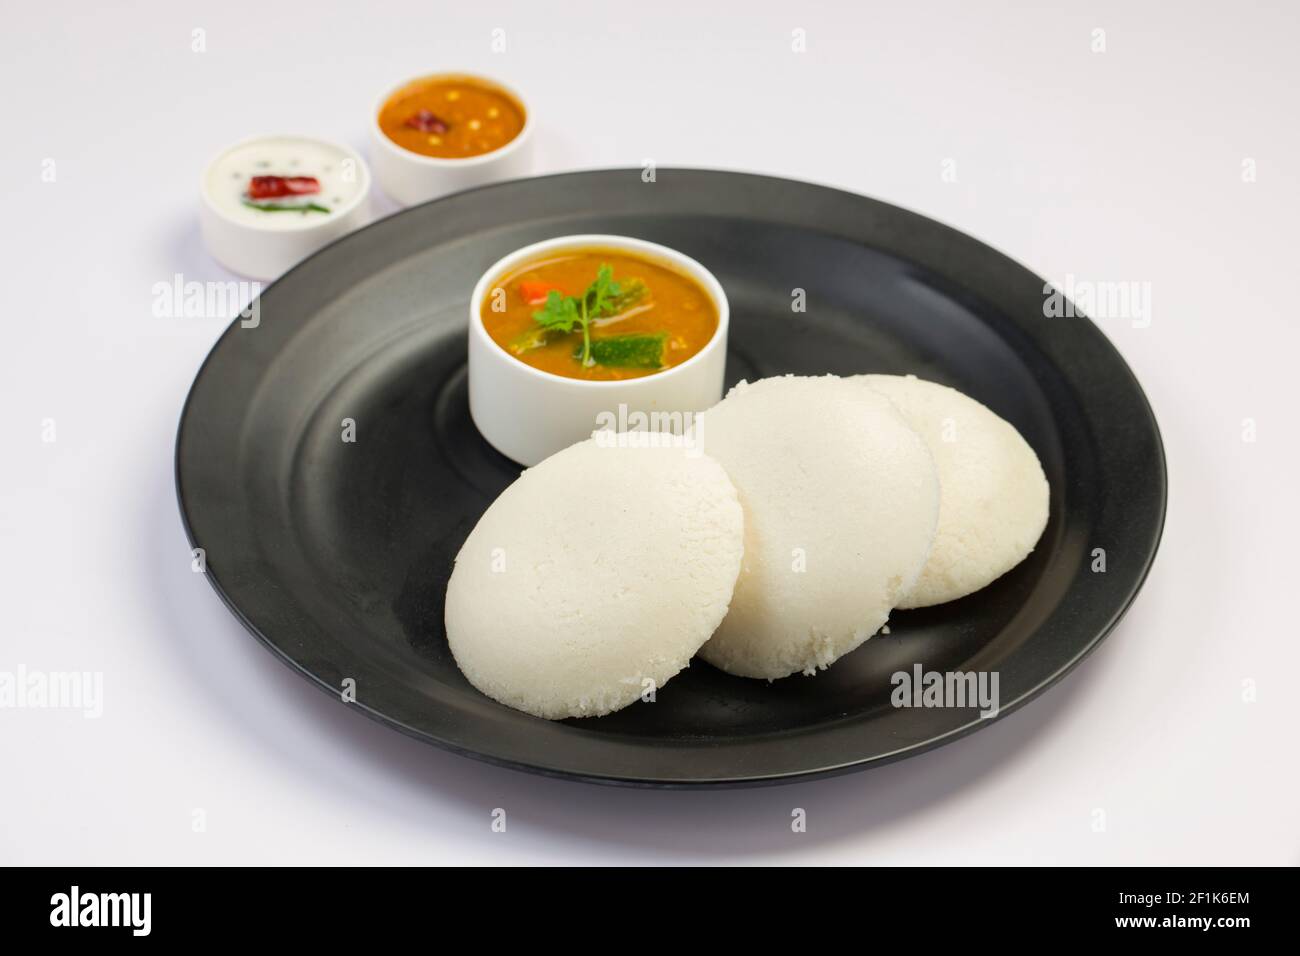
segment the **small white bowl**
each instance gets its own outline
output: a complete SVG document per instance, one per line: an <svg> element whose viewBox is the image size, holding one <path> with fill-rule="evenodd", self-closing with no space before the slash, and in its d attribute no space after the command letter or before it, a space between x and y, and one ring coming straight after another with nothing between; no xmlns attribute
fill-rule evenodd
<svg viewBox="0 0 1300 956"><path fill-rule="evenodd" d="M486 77L462 72L447 72L415 77L394 86L380 97L372 110L371 121L372 146L371 155L377 181L386 194L403 205L414 205L452 193L493 182L527 176L532 171L532 110L516 91L504 84ZM496 150L463 158L442 158L423 155L400 146L384 133L379 122L380 113L387 102L399 91L416 84L439 79L461 79L497 90L513 100L523 112L524 124L517 136Z"/></svg>
<svg viewBox="0 0 1300 956"><path fill-rule="evenodd" d="M522 248L492 264L475 286L469 306L468 381L470 414L481 434L495 449L515 461L530 467L563 448L587 438L603 424L601 416L612 416L621 422L634 413L698 413L719 402L723 392L730 305L721 284L702 264L668 247L638 239L612 235L572 235L545 240ZM624 251L657 262L695 280L713 300L718 312L718 325L711 339L700 351L679 365L641 377L614 381L588 381L561 376L532 367L506 351L491 338L482 324L481 306L497 280L525 263L559 251L596 247Z"/></svg>
<svg viewBox="0 0 1300 956"><path fill-rule="evenodd" d="M200 222L203 239L213 257L231 271L255 279L274 279L320 248L367 223L369 216L370 171L361 156L348 146L313 137L292 135L269 135L245 139L220 152L204 169L200 183ZM322 175L327 165L331 173L321 185L346 189L347 199L327 214L259 213L241 208L237 187L245 170L274 175ZM302 157L308 160L288 159L262 167L253 160L263 149L268 156ZM326 164L317 170L313 163Z"/></svg>

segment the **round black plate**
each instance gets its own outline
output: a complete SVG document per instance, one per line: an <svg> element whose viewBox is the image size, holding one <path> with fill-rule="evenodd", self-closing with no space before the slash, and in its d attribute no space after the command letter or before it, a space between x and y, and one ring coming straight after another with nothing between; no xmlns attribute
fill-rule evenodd
<svg viewBox="0 0 1300 956"><path fill-rule="evenodd" d="M191 541L205 550L210 582L253 635L335 697L353 679L358 708L390 726L454 751L512 767L599 782L666 786L755 784L850 770L920 752L985 725L975 710L894 708L890 676L898 670L998 671L1003 715L1034 697L1076 665L1113 628L1138 591L1157 549L1165 509L1165 465L1157 427L1141 388L1107 339L1085 318L1044 318L1044 282L1005 256L950 228L887 204L810 184L723 172L661 169L651 184L636 170L588 172L513 182L460 194L392 216L341 240L296 267L262 294L257 327L230 326L200 369L182 414L177 445L177 495ZM697 660L649 702L603 718L548 723L499 705L476 692L455 667L443 631L443 596L453 557L484 509L520 471L479 437L468 415L465 374L467 301L478 276L497 258L527 243L569 233L621 233L667 244L701 261L720 278L732 305L728 381L786 373L908 372L956 386L1011 421L1037 450L1052 487L1050 522L1034 554L993 586L952 604L894 615L890 629L814 678L793 677L773 684L731 677ZM806 290L807 312L791 311L796 288ZM1094 549L1105 549L1105 572L1093 571ZM355 441L343 441L345 419L355 423Z"/></svg>

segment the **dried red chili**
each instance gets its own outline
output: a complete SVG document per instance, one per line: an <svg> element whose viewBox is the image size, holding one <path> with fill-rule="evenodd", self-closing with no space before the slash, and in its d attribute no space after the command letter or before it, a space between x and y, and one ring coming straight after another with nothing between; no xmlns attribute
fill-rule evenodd
<svg viewBox="0 0 1300 956"><path fill-rule="evenodd" d="M317 194L321 191L320 183L316 177L301 176L289 177L266 175L264 176L252 176L248 190L248 197L253 200L277 198L288 196Z"/></svg>
<svg viewBox="0 0 1300 956"><path fill-rule="evenodd" d="M443 134L447 132L449 128L448 124L426 108L421 110L404 120L404 125L426 133Z"/></svg>

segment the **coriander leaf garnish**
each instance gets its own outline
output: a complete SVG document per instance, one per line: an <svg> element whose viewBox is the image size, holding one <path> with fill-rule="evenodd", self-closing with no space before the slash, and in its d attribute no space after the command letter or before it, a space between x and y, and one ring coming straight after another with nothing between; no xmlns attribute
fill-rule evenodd
<svg viewBox="0 0 1300 956"><path fill-rule="evenodd" d="M550 290L542 309L533 313L533 319L546 329L572 332L580 317L577 299L565 296L556 290Z"/></svg>
<svg viewBox="0 0 1300 956"><path fill-rule="evenodd" d="M598 269L596 280L589 286L583 298L591 319L601 316L621 292L620 286L613 278L611 267L603 263Z"/></svg>
<svg viewBox="0 0 1300 956"><path fill-rule="evenodd" d="M646 292L645 284L637 279L622 285L614 280L611 267L607 264L600 264L596 278L579 297L566 296L555 290L551 290L542 309L533 313L533 318L544 330L569 333L580 329L584 338L581 350L577 355L584 367L592 365L599 360L593 358L590 324L595 319L617 315Z"/></svg>

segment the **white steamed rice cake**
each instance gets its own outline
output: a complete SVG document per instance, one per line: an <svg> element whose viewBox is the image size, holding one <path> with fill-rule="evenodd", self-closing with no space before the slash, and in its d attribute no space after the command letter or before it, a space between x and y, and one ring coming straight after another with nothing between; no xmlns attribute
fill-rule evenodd
<svg viewBox="0 0 1300 956"><path fill-rule="evenodd" d="M871 637L886 622L895 602L911 588L926 561L938 518L939 486L929 450L887 399L858 382L834 377L783 377L741 384L699 418L699 436L704 450L727 470L745 510L743 565L727 617L700 653L704 660L735 675L773 679L826 667Z"/></svg>
<svg viewBox="0 0 1300 956"><path fill-rule="evenodd" d="M1037 542L1048 520L1049 486L1037 456L1017 430L981 403L952 388L911 376L863 375L854 378L888 397L929 447L938 469L941 492L938 528L930 556L916 584L900 601L899 608L919 608L955 600L985 587L1025 559Z"/></svg>
<svg viewBox="0 0 1300 956"><path fill-rule="evenodd" d="M744 521L734 487L718 462L683 447L603 447L593 439L571 446L523 473L485 512L459 552L447 589L445 618L448 641L457 664L474 687L500 703L546 719L599 716L617 710L662 687L689 662L726 614L741 563Z"/></svg>

